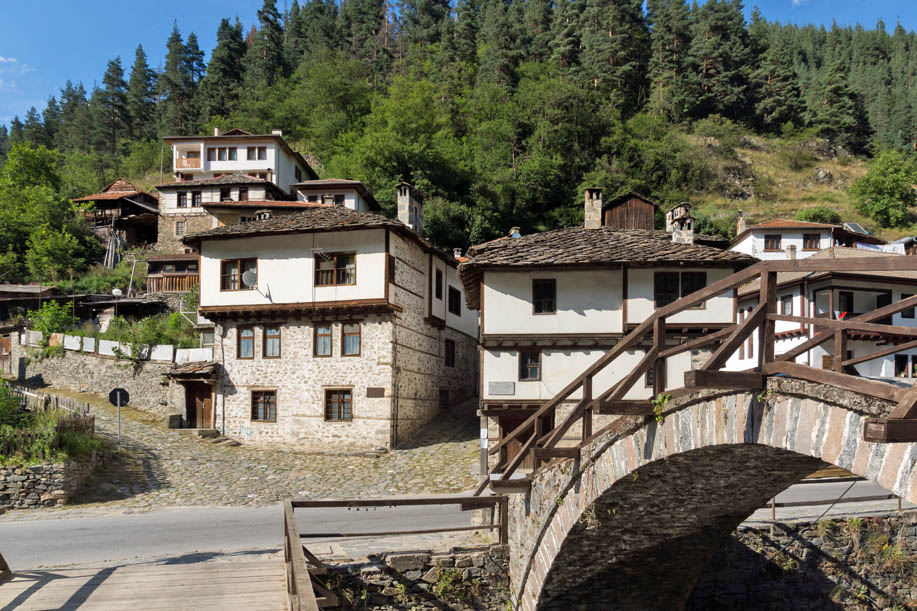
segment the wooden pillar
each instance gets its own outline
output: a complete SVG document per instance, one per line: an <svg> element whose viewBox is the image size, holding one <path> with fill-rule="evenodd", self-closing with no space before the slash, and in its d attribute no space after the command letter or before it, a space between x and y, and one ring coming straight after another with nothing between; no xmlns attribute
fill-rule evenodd
<svg viewBox="0 0 917 611"><path fill-rule="evenodd" d="M759 327L759 339L758 362L759 370L767 363L772 362L774 358L775 340L775 321L766 318ZM761 283L759 297L759 303L765 303L765 315L776 314L776 295L777 273L772 271L764 271L761 275Z"/></svg>
<svg viewBox="0 0 917 611"><path fill-rule="evenodd" d="M654 397L657 397L666 390L666 371L664 358L657 358L653 366L655 371L654 390ZM654 320L654 346L658 354L664 351L666 347L666 323L665 318L661 317Z"/></svg>
<svg viewBox="0 0 917 611"><path fill-rule="evenodd" d="M583 381L582 388L584 411L582 421L582 439L584 440L592 435L592 418L593 414L592 397L592 376L587 376Z"/></svg>
<svg viewBox="0 0 917 611"><path fill-rule="evenodd" d="M847 342L846 331L843 329L837 329L834 334L834 345L833 370L837 372L843 372L843 362L846 358L847 350Z"/></svg>
<svg viewBox="0 0 917 611"><path fill-rule="evenodd" d="M532 459L532 467L535 472L541 467L541 457L536 453L539 446L538 440L544 435L543 419L540 416L536 418L534 425L534 440L528 451Z"/></svg>

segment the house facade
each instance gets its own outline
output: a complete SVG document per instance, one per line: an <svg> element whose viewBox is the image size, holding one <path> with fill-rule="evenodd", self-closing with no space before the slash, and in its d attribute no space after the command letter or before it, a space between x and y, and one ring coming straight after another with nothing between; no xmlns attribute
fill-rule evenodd
<svg viewBox="0 0 917 611"><path fill-rule="evenodd" d="M797 258L806 258L824 249L833 247L870 248L886 244L883 240L867 233L858 225L851 224L841 225L809 222L785 219L777 219L746 228L744 217L740 211L736 237L730 242L730 249L764 260L781 260Z"/></svg>
<svg viewBox="0 0 917 611"><path fill-rule="evenodd" d="M115 265L118 253L124 248L145 246L157 243L158 227L158 197L142 190L123 178L119 178L97 193L73 199L73 203L92 204L91 209L83 211L83 216L93 233L107 246L111 253L106 255L106 264Z"/></svg>
<svg viewBox="0 0 917 611"><path fill-rule="evenodd" d="M641 201L636 203L636 216L619 209L613 214L603 213L596 189L586 189L586 226L517 237L506 237L474 247L459 269L470 307L481 312L480 341L482 347L481 396L482 429L487 428L490 442L498 442L657 309L723 278L754 262L750 256L694 243L687 224L681 224L685 241L673 242L672 235L650 229L633 229L634 219L649 225L652 217ZM704 307L681 312L669 320L667 342L673 343L721 328L734 321L735 297L731 290L708 301ZM649 400L661 389L682 386L683 377L706 353L686 353L667 359L664 371L651 371L625 395L624 400ZM628 352L620 367L604 369L592 382L595 397L621 380L646 355L643 348ZM574 393L557 411L562 419L581 397ZM525 440L505 448L503 459L510 460ZM617 416L598 416L597 429L604 425L600 420ZM570 438L580 433L571 428ZM621 221L627 228L612 225Z"/></svg>
<svg viewBox="0 0 917 611"><path fill-rule="evenodd" d="M850 272L780 272L777 277L777 306L779 314L831 319L847 319L917 294L917 275L913 272ZM854 360L858 357L900 345L903 349L875 359L855 363L849 366L860 376L917 378L917 347L908 347L913 337L881 337L871 333L848 331L845 354L839 356L844 361ZM775 355L783 354L810 338L817 331L809 325L778 320L775 324L776 340ZM725 369L739 371L756 367L758 357L758 337L754 333L727 361ZM835 344L828 341L797 357L796 361L810 366L831 369L836 368ZM812 258L831 259L896 257L904 255L886 254L851 248L834 247L813 254ZM758 282L739 288L736 320L741 323L758 303ZM898 326L917 327L914 308L895 314L885 321Z"/></svg>
<svg viewBox="0 0 917 611"><path fill-rule="evenodd" d="M436 249L403 223L369 212L362 212L340 205L305 202L308 208L291 214L275 215L268 211L258 220L215 228L186 238L188 244L200 249L200 314L216 324L214 342L218 368L206 387L188 384L188 405L210 400L210 425L237 439L291 443L318 450L367 450L396 447L444 410L457 406L475 394L477 381L477 313L468 309L457 274L457 259Z"/></svg>

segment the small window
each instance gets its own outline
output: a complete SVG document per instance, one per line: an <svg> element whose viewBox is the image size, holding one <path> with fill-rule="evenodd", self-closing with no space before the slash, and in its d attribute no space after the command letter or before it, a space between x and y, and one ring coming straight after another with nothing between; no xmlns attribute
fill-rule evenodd
<svg viewBox="0 0 917 611"><path fill-rule="evenodd" d="M646 371L645 375L644 384L646 388L655 388L656 378L656 367L651 367Z"/></svg>
<svg viewBox="0 0 917 611"><path fill-rule="evenodd" d="M915 319L915 309L914 307L901 311L900 314L901 318L911 319ZM901 294L901 300L904 300L913 296L914 295L908 294Z"/></svg>
<svg viewBox="0 0 917 611"><path fill-rule="evenodd" d="M764 247L765 251L777 251L781 250L782 236L779 234L766 234L764 237Z"/></svg>
<svg viewBox="0 0 917 611"><path fill-rule="evenodd" d="M519 381L536 381L541 379L541 351L519 351Z"/></svg>
<svg viewBox="0 0 917 611"><path fill-rule="evenodd" d="M894 356L895 377L910 377L909 362L909 356L905 354L898 354Z"/></svg>
<svg viewBox="0 0 917 611"><path fill-rule="evenodd" d="M334 197L334 202L335 206L342 207L344 207L345 203L345 195L343 194L335 194Z"/></svg>
<svg viewBox="0 0 917 611"><path fill-rule="evenodd" d="M325 421L352 421L352 391L349 389L325 389Z"/></svg>
<svg viewBox="0 0 917 611"><path fill-rule="evenodd" d="M681 272L681 278L680 285L681 291L680 295L682 298L706 287L707 281L706 272Z"/></svg>
<svg viewBox="0 0 917 611"><path fill-rule="evenodd" d="M533 282L533 310L535 314L552 314L556 312L556 279L535 279Z"/></svg>
<svg viewBox="0 0 917 611"><path fill-rule="evenodd" d="M678 284L679 280L677 272L656 272L654 276L654 299L656 308L660 308L672 303L678 299Z"/></svg>
<svg viewBox="0 0 917 611"><path fill-rule="evenodd" d="M453 286L448 286L448 310L452 315L461 316L461 292Z"/></svg>
<svg viewBox="0 0 917 611"><path fill-rule="evenodd" d="M175 236L178 237L184 236L186 231L186 221L175 221Z"/></svg>
<svg viewBox="0 0 917 611"><path fill-rule="evenodd" d="M253 283L251 287L243 285L242 276L248 271L254 272L257 281L257 259L243 259L241 260L225 260L221 262L221 291L249 290L253 289L257 282Z"/></svg>
<svg viewBox="0 0 917 611"><path fill-rule="evenodd" d="M259 147L257 147L257 150L258 160L266 160L267 158L267 148L263 146Z"/></svg>
<svg viewBox="0 0 917 611"><path fill-rule="evenodd" d="M238 194L238 201L248 201L248 187L239 187Z"/></svg>
<svg viewBox="0 0 917 611"><path fill-rule="evenodd" d="M265 326L263 332L263 358L281 358L281 330L279 326Z"/></svg>
<svg viewBox="0 0 917 611"><path fill-rule="evenodd" d="M324 357L328 357L332 356L332 328L330 324L320 324L315 327L314 336L314 356Z"/></svg>
<svg viewBox="0 0 917 611"><path fill-rule="evenodd" d="M232 201L231 188L225 187L220 189L220 201L223 202L228 201Z"/></svg>
<svg viewBox="0 0 917 611"><path fill-rule="evenodd" d="M200 337L200 341L201 347L207 347L214 346L215 342L215 331L212 329L202 329Z"/></svg>
<svg viewBox="0 0 917 611"><path fill-rule="evenodd" d="M191 207L200 207L202 202L202 193L199 191L195 191L191 193Z"/></svg>
<svg viewBox="0 0 917 611"><path fill-rule="evenodd" d="M229 149L222 147L221 146L218 150L218 157L219 161L226 161L227 159L227 150Z"/></svg>
<svg viewBox="0 0 917 611"><path fill-rule="evenodd" d="M243 223L252 222L258 219L254 216L252 216L240 215L239 220L240 223Z"/></svg>
<svg viewBox="0 0 917 611"><path fill-rule="evenodd" d="M237 149L236 147L232 147L228 149L228 159L231 161L236 161L237 159Z"/></svg>
<svg viewBox="0 0 917 611"><path fill-rule="evenodd" d="M306 200L310 203L318 203L319 199L318 200L318 195L308 195Z"/></svg>
<svg viewBox="0 0 917 611"><path fill-rule="evenodd" d="M820 250L820 243L821 235L817 233L808 233L803 235L803 250Z"/></svg>
<svg viewBox="0 0 917 611"><path fill-rule="evenodd" d="M177 192L177 208L183 208L187 206L187 192Z"/></svg>
<svg viewBox="0 0 917 611"><path fill-rule="evenodd" d="M238 327L237 348L237 359L254 359L254 327Z"/></svg>
<svg viewBox="0 0 917 611"><path fill-rule="evenodd" d="M216 149L214 148L208 148L207 151L207 161L215 161L216 159Z"/></svg>
<svg viewBox="0 0 917 611"><path fill-rule="evenodd" d="M445 339L444 346L444 360L445 366L450 367L455 367L456 358L455 341L451 339Z"/></svg>
<svg viewBox="0 0 917 611"><path fill-rule="evenodd" d="M360 323L344 323L341 325L342 331L342 356L360 356L361 328Z"/></svg>
<svg viewBox="0 0 917 611"><path fill-rule="evenodd" d="M299 166L296 166L294 171L295 177L296 182L301 182L302 180L302 172Z"/></svg>
<svg viewBox="0 0 917 611"><path fill-rule="evenodd" d="M838 305L837 314L838 318L850 318L854 312L854 293L851 291L838 291Z"/></svg>
<svg viewBox="0 0 917 611"><path fill-rule="evenodd" d="M247 147L247 160L256 160L257 153L256 152L256 147Z"/></svg>
<svg viewBox="0 0 917 611"><path fill-rule="evenodd" d="M435 272L435 297L440 300L444 299L443 298L443 279L444 279L442 270L438 269Z"/></svg>
<svg viewBox="0 0 917 611"><path fill-rule="evenodd" d="M746 341L746 346L747 358L752 359L754 356L753 349L754 351L754 339L755 333L750 333ZM746 312L746 319L751 313L751 307Z"/></svg>
<svg viewBox="0 0 917 611"><path fill-rule="evenodd" d="M791 316L793 315L793 295L783 295L780 300L780 310L781 314Z"/></svg>
<svg viewBox="0 0 917 611"><path fill-rule="evenodd" d="M252 392L252 410L251 417L252 421L276 422L276 390L257 390Z"/></svg>
<svg viewBox="0 0 917 611"><path fill-rule="evenodd" d="M354 254L324 254L316 257L316 269L315 286L351 285L356 284L356 263Z"/></svg>

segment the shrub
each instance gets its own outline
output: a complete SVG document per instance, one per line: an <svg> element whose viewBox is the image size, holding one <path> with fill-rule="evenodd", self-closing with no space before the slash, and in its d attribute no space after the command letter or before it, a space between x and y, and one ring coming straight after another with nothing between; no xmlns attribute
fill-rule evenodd
<svg viewBox="0 0 917 611"><path fill-rule="evenodd" d="M794 171L800 171L811 167L814 165L816 158L809 150L799 145L790 144L784 147L779 151L778 155L781 161L790 169Z"/></svg>
<svg viewBox="0 0 917 611"><path fill-rule="evenodd" d="M905 158L899 151L885 151L870 163L868 172L853 183L848 192L856 208L884 227L900 227L906 225L908 210L915 202L915 194L912 186L917 176L913 161Z"/></svg>
<svg viewBox="0 0 917 611"><path fill-rule="evenodd" d="M60 449L70 458L75 458L106 449L107 443L103 439L76 432L64 432L60 434Z"/></svg>
<svg viewBox="0 0 917 611"><path fill-rule="evenodd" d="M842 220L840 215L835 209L823 206L808 208L802 210L796 215L795 219L801 221L831 224L840 224Z"/></svg>
<svg viewBox="0 0 917 611"><path fill-rule="evenodd" d="M48 334L64 332L71 329L73 325L72 310L70 306L61 304L55 301L47 301L37 310L30 310L27 315L33 329L42 332L47 340Z"/></svg>
<svg viewBox="0 0 917 611"><path fill-rule="evenodd" d="M726 156L732 156L734 153L734 149L740 145L742 135L742 131L741 127L730 120L717 114L713 114L696 122L694 128L694 135L706 138L714 138L717 140L716 149L719 154Z"/></svg>

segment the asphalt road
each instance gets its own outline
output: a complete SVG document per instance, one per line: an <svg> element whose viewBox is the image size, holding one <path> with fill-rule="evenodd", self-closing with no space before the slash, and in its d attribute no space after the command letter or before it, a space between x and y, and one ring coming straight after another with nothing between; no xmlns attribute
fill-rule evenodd
<svg viewBox="0 0 917 611"><path fill-rule="evenodd" d="M145 513L98 515L70 518L0 522L0 551L14 570L79 566L100 566L149 562L187 563L218 559L247 558L279 552L282 541L282 510L280 505L263 507L212 507L170 508ZM471 512L461 512L457 505L374 509L372 510L320 509L296 510L297 522L302 532L365 532L463 526L469 524ZM373 552L401 549L426 549L457 541L442 535L415 535L410 537L343 539L313 539L308 543L310 550L327 557L354 558ZM834 500L849 486L849 482L796 484L777 496L778 502ZM897 509L897 500L838 504L828 516L835 517L887 513ZM807 507L777 508L777 520L816 519L828 505L812 505ZM871 482L860 481L848 492L847 497L889 494ZM770 521L770 508L762 508L750 516L747 524ZM914 511L914 506L904 502L904 509Z"/></svg>

